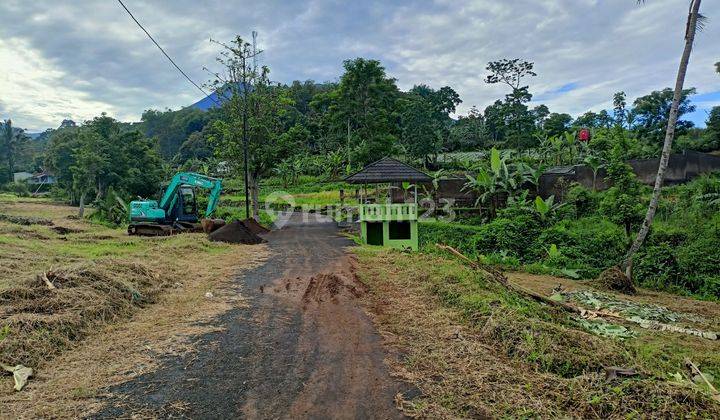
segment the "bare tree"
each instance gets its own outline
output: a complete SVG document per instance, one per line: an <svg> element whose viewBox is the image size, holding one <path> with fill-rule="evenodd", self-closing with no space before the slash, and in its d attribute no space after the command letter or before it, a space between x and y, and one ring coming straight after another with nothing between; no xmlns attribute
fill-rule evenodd
<svg viewBox="0 0 720 420"><path fill-rule="evenodd" d="M682 95L684 82L696 32L702 21L702 17L699 12L701 0L691 0L687 19L685 35L685 44L679 67L674 90L673 101L671 107L662 151L651 200L644 220L636 238L627 253L623 265L627 277L632 278L632 259L642 245L648 233L656 212L658 205L665 173L667 169L678 116L678 110ZM645 2L641 0L637 3Z"/></svg>

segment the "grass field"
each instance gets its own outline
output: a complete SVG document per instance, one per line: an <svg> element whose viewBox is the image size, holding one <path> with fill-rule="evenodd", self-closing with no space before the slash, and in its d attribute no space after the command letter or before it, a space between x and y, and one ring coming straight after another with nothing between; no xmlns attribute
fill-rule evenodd
<svg viewBox="0 0 720 420"><path fill-rule="evenodd" d="M78 209L42 200L0 197L0 315L0 363L21 364L34 368L40 377L51 377L53 381L30 382L29 391L50 394L52 411L43 411L37 415L54 417L55 412L65 412L56 388L60 386L67 391L94 394L102 386L125 377L128 368L141 359L146 367L155 364L159 359L147 355L146 347L151 345L161 352L170 351L178 345L188 347L184 341L191 333L204 330L198 323L228 308L226 303L241 298L235 291L221 304L205 297L206 292L222 293L236 273L261 263L268 254L266 246L233 245L208 241L204 234L187 234L156 238L128 236L124 229L114 229L75 217ZM54 361L83 342L97 340L110 329L117 338L105 338L86 349L72 374ZM27 396L17 397L12 392L12 378L3 375L0 379L0 406L6 403L17 413L27 414ZM138 313L153 313L149 320L142 321L131 330L125 330L123 326ZM45 274L55 285L55 289L48 288L36 276ZM125 354L137 354L136 360L124 360ZM93 366L84 362L93 358L98 358ZM72 386L90 390L67 390Z"/></svg>

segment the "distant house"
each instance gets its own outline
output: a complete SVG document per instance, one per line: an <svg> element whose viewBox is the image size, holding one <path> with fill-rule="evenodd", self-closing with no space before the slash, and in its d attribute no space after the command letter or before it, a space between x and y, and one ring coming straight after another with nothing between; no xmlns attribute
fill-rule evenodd
<svg viewBox="0 0 720 420"><path fill-rule="evenodd" d="M51 174L46 171L34 174L26 180L29 184L38 185L52 185L56 183L56 179L54 175Z"/></svg>
<svg viewBox="0 0 720 420"><path fill-rule="evenodd" d="M15 183L25 181L29 179L34 175L28 172L16 172L14 173L13 174L13 180Z"/></svg>

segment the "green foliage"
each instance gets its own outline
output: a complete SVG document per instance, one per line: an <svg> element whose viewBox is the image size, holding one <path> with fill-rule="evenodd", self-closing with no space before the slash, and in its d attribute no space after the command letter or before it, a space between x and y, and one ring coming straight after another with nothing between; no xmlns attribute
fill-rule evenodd
<svg viewBox="0 0 720 420"><path fill-rule="evenodd" d="M647 144L654 146L656 151L655 156L659 155L659 151L662 145L664 138L674 93L673 89L666 88L660 91L654 91L647 95L637 98L634 102L634 107L632 111L633 127L636 131L638 136L646 141ZM676 137L685 134L690 127L694 126L692 122L680 119L683 115L694 112L696 108L690 101L690 96L697 92L694 88L683 90L678 110L678 120L676 124Z"/></svg>
<svg viewBox="0 0 720 420"><path fill-rule="evenodd" d="M1 187L0 190L6 192L11 193L19 197L26 197L30 196L30 190L28 184L25 182L9 182Z"/></svg>
<svg viewBox="0 0 720 420"><path fill-rule="evenodd" d="M596 214L598 209L601 194L588 189L580 185L575 185L571 187L566 196L566 203L567 203L574 208L576 218L580 218L590 216Z"/></svg>
<svg viewBox="0 0 720 420"><path fill-rule="evenodd" d="M46 164L56 175L58 187L74 203L78 203L81 197L90 194L99 202L105 199L109 191L114 190L131 197L154 195L158 190L164 174L162 162L150 139L143 136L140 132L123 130L121 124L104 114L84 123L81 127L69 127L58 130L51 136L46 157Z"/></svg>
<svg viewBox="0 0 720 420"><path fill-rule="evenodd" d="M15 172L18 161L24 156L28 148L28 139L23 130L14 127L9 119L0 124L0 160L5 169L0 175L0 184L13 181L13 173Z"/></svg>
<svg viewBox="0 0 720 420"><path fill-rule="evenodd" d="M396 149L400 133L394 119L399 92L394 79L387 76L384 68L379 61L360 58L346 60L343 64L345 71L337 87L332 90L316 95L310 103L311 110L319 116L315 119L321 151L328 151L344 149L348 150L352 162L358 165L364 165L392 152Z"/></svg>
<svg viewBox="0 0 720 420"><path fill-rule="evenodd" d="M548 257L552 258L547 248L555 245L562 258L558 256L551 262L551 266L559 268L577 268L582 270L581 275L586 278L595 277L604 269L612 265L618 264L624 255L626 240L622 228L600 217L591 217L578 220L564 220L544 230L539 234L528 252L530 254L527 260L542 260Z"/></svg>
<svg viewBox="0 0 720 420"><path fill-rule="evenodd" d="M200 147L197 136L192 137L194 133L200 133L208 122L213 114L189 107L176 111L169 111L147 110L142 115L141 129L146 136L154 139L162 156L168 161L180 153L184 158L205 153L196 150ZM183 151L183 145L192 138L191 143L185 146Z"/></svg>
<svg viewBox="0 0 720 420"><path fill-rule="evenodd" d="M633 227L642 221L646 207L643 195L644 188L637 179L631 167L625 161L628 150L631 146L631 142L621 130L617 128L614 131L614 144L607 167L608 178L612 181L612 187L606 191L600 204L600 212L614 222L625 227L626 235L630 236Z"/></svg>

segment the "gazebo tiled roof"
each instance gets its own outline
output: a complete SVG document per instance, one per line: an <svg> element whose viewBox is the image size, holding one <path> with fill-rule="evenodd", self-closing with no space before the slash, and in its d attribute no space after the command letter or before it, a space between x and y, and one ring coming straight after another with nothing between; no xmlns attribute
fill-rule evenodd
<svg viewBox="0 0 720 420"><path fill-rule="evenodd" d="M410 166L390 157L385 157L377 161L368 165L360 171L345 178L345 182L352 184L370 184L400 182L411 182L418 183L431 182L432 178L428 175Z"/></svg>

